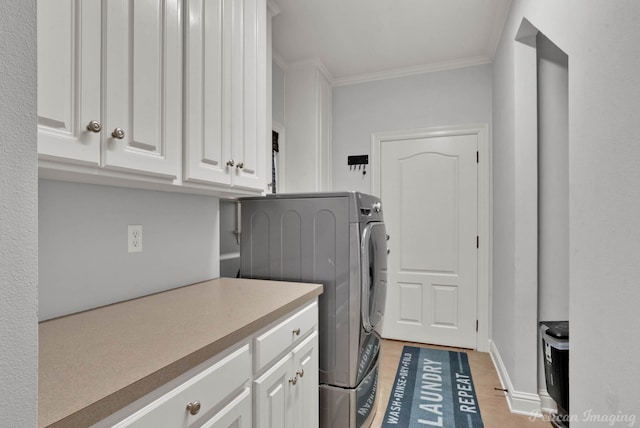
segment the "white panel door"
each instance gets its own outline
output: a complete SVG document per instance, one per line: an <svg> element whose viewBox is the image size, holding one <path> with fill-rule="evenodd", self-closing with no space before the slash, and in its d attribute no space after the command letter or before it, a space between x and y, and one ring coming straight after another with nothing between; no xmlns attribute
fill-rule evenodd
<svg viewBox="0 0 640 428"><path fill-rule="evenodd" d="M38 152L41 158L53 158L94 165L100 165L100 131L94 132L86 129L90 122L94 121L99 124L101 119L100 98L101 36L101 0L39 0L37 4L38 108Z"/></svg>
<svg viewBox="0 0 640 428"><path fill-rule="evenodd" d="M418 342L472 348L476 348L477 292L477 167L476 154L478 143L476 134L468 135L422 138L381 142L381 198L384 204L385 221L390 239L389 244L387 305L383 333L385 337Z"/></svg>
<svg viewBox="0 0 640 428"><path fill-rule="evenodd" d="M181 26L178 0L109 0L104 3L103 30L105 41L103 103L105 107L103 157L106 168L127 169L172 178L177 176L179 155L182 145L181 110Z"/></svg>

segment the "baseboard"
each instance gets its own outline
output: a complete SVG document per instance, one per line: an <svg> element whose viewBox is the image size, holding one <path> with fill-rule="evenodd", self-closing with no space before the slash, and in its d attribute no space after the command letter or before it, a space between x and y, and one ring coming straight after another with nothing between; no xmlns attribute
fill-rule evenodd
<svg viewBox="0 0 640 428"><path fill-rule="evenodd" d="M537 394L515 391L512 384L503 361L497 348L494 342L490 339L489 344L491 357L499 377L503 389L507 389L506 398L509 408L512 413L530 416L541 416L541 397Z"/></svg>
<svg viewBox="0 0 640 428"><path fill-rule="evenodd" d="M548 393L546 389L540 389L538 393L541 403L541 411L544 413L553 413L557 412L557 407L556 403L553 399Z"/></svg>

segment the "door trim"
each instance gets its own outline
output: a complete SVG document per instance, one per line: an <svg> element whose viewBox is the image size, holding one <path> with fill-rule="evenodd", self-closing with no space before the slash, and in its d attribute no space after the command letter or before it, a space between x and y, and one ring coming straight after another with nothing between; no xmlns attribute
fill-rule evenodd
<svg viewBox="0 0 640 428"><path fill-rule="evenodd" d="M478 168L478 231L479 237L478 260L478 283L477 304L478 330L476 338L476 350L489 353L489 333L491 329L491 302L489 298L491 294L492 260L492 171L491 144L488 123L457 125L371 133L371 193L379 197L381 193L381 146L382 142L424 138L466 135L476 135L478 140L479 163Z"/></svg>

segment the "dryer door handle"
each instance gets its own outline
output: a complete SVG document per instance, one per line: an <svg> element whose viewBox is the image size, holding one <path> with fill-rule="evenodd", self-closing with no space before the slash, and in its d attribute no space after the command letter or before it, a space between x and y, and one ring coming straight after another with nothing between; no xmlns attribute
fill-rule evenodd
<svg viewBox="0 0 640 428"><path fill-rule="evenodd" d="M371 259L369 256L369 245L371 245L371 230L372 226L369 223L362 233L362 241L360 245L360 261L361 265L360 282L362 289L360 295L362 300L361 307L362 325L367 333L370 333L373 328L371 324L371 314L369 308L369 302L371 298L369 291L371 288L371 271L370 273Z"/></svg>
<svg viewBox="0 0 640 428"><path fill-rule="evenodd" d="M363 232L361 244L361 314L363 327L367 333L371 332L375 328L371 325L370 312L370 290L372 278L371 279L370 264L371 262L369 252L370 241L371 239L372 225L370 224L365 227Z"/></svg>

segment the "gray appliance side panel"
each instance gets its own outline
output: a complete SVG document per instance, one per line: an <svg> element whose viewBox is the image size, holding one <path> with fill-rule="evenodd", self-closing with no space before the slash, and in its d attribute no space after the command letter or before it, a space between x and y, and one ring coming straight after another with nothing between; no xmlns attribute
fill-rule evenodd
<svg viewBox="0 0 640 428"><path fill-rule="evenodd" d="M324 285L323 293L319 298L319 316L320 382L354 387L357 362L360 311L359 290L355 302L350 285L351 258L358 255L359 244L355 249L351 246L348 197L296 199L274 198L248 199L242 201L241 277L320 283Z"/></svg>

